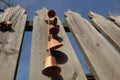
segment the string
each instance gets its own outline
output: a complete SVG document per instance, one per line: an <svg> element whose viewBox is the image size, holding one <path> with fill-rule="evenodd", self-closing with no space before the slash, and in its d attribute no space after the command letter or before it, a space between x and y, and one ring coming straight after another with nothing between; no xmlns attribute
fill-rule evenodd
<svg viewBox="0 0 120 80"><path fill-rule="evenodd" d="M47 24L48 28L48 37L50 33L49 28L50 24L49 17L47 23L48 21L48 26ZM48 54L51 55L50 49L48 49ZM49 42L49 39L48 40Z"/></svg>

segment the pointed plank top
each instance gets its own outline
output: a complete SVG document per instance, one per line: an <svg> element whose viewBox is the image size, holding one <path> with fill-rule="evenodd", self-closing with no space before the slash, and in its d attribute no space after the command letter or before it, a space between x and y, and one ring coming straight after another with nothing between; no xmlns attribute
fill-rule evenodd
<svg viewBox="0 0 120 80"><path fill-rule="evenodd" d="M120 32L120 28L111 21L96 13L92 12L91 13L90 11L89 16L93 23L94 26L95 24L95 27L101 31L106 37L107 39L111 41L111 43L113 43L115 47L119 50L120 50L120 34L119 36ZM114 16L111 14L112 19L118 20L116 19L114 18L118 16Z"/></svg>
<svg viewBox="0 0 120 80"><path fill-rule="evenodd" d="M10 31L4 31L0 30L0 37L1 35L0 42L0 80L15 80L16 74L16 70L19 54L21 49L21 45L25 26L26 22L27 16L25 13L25 10L22 8L18 6L14 7L13 7L6 9L4 13L3 12L1 17L0 15L1 18L0 19L3 20L10 20L12 23L11 29L12 28Z"/></svg>
<svg viewBox="0 0 120 80"><path fill-rule="evenodd" d="M106 39L102 36L101 35L86 19L82 18L79 14L75 12L74 12L69 11L65 12L66 17L67 15L66 19L69 25L69 27L75 38L84 54L86 59L93 74L96 79L97 80L119 80L120 78L120 66L119 68L120 62L120 56L116 50L110 45ZM97 17L97 15L92 12L92 17ZM99 19L99 18L96 18L98 19ZM101 16L98 16L99 17ZM100 19L101 21L101 18Z"/></svg>
<svg viewBox="0 0 120 80"><path fill-rule="evenodd" d="M43 9L42 10L38 10L37 13L38 15L35 16L34 21L33 29L32 46L31 57L30 80L34 80L32 79L39 80L69 80L87 80L79 62L72 47L64 30L61 22L58 17L58 25L60 29L60 30L59 34L54 38L56 39L60 42L64 44L63 46L53 51L50 52L55 56L53 57L55 57L59 67L60 67L62 71L61 72L58 76L51 78L53 77L48 77L42 74L42 70L43 70L45 63L44 63L46 56L47 58L48 52L46 51L48 44L47 46L48 40L48 24L45 23L43 19L47 17L47 11L49 10Z"/></svg>

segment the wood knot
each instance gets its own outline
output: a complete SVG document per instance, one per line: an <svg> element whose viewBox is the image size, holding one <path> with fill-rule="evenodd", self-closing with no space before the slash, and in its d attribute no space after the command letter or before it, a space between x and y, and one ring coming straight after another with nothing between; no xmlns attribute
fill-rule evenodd
<svg viewBox="0 0 120 80"><path fill-rule="evenodd" d="M4 51L3 51L6 55L11 56L9 55L14 55L15 56L16 55L18 51L15 49L11 49L13 48L9 49L4 49Z"/></svg>
<svg viewBox="0 0 120 80"><path fill-rule="evenodd" d="M97 43L96 46L99 47L101 46Z"/></svg>
<svg viewBox="0 0 120 80"><path fill-rule="evenodd" d="M78 76L79 75L75 72L72 77L73 80L77 80L76 79Z"/></svg>

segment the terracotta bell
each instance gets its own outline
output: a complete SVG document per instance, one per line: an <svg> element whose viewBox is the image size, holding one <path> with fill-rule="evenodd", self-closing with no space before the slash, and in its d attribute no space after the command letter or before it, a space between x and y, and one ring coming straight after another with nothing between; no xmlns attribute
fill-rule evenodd
<svg viewBox="0 0 120 80"><path fill-rule="evenodd" d="M55 17L56 16L56 12L53 10L49 10L47 14L49 18Z"/></svg>
<svg viewBox="0 0 120 80"><path fill-rule="evenodd" d="M10 21L6 21L6 24L8 27L12 26L12 22Z"/></svg>
<svg viewBox="0 0 120 80"><path fill-rule="evenodd" d="M60 32L59 27L56 26L50 29L50 34L53 34L51 35L56 36L59 32L59 30Z"/></svg>
<svg viewBox="0 0 120 80"><path fill-rule="evenodd" d="M2 21L1 23L0 21L0 25L6 27L11 27L12 26L12 22L10 21Z"/></svg>
<svg viewBox="0 0 120 80"><path fill-rule="evenodd" d="M49 77L54 77L60 73L61 72L61 68L57 65L55 57L52 56L52 55L48 55L50 56L47 56L45 62L45 66L43 70L42 71L43 74Z"/></svg>
<svg viewBox="0 0 120 80"><path fill-rule="evenodd" d="M47 50L53 50L58 48L62 46L63 44L59 42L55 39L51 38L53 39L50 39L49 43L48 41L48 46Z"/></svg>
<svg viewBox="0 0 120 80"><path fill-rule="evenodd" d="M50 24L49 26L49 30L53 29L55 26Z"/></svg>
<svg viewBox="0 0 120 80"><path fill-rule="evenodd" d="M53 37L52 34L48 34L48 38L49 42Z"/></svg>
<svg viewBox="0 0 120 80"><path fill-rule="evenodd" d="M53 22L51 21L50 20L49 30L50 34L53 34L51 35L56 36L60 30L59 31L59 26L57 24L57 18L55 17Z"/></svg>

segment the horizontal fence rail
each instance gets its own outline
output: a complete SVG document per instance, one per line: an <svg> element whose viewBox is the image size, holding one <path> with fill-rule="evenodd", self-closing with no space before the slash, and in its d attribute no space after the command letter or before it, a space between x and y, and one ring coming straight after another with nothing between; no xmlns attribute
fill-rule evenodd
<svg viewBox="0 0 120 80"><path fill-rule="evenodd" d="M55 58L59 67L61 68L61 73L55 77L48 77L42 74L42 70L44 69L45 65L45 60L49 53L47 50L48 44L48 36L49 32L48 28L48 24L44 22L44 18L49 17L47 15L48 10L45 8L36 11L36 14L34 18L33 23L27 22L27 17L26 10L19 6L14 6L16 7L12 7L5 9L4 13L0 13L0 22L3 21L11 21L12 23L11 30L6 30L4 31L0 29L0 37L1 35L0 42L0 80L15 80L19 59L19 54L20 56L22 42L25 30L32 31L32 42L30 60L30 71L29 80L88 80L100 80L119 80L120 78L120 34L120 16L112 15L114 14L109 13L109 19L107 19L100 15L91 11L90 11L88 15L92 22L91 23L87 20L82 17L79 13L69 10L64 13L66 21L63 25L57 16L57 20L58 18L57 26L59 27L60 31L57 36L53 38L59 41L59 42L63 44L63 46L59 48L52 51L51 52L52 54ZM66 31L68 31L70 30L73 35L87 62L89 66L91 73L92 74L85 74L77 57L67 36Z"/></svg>

